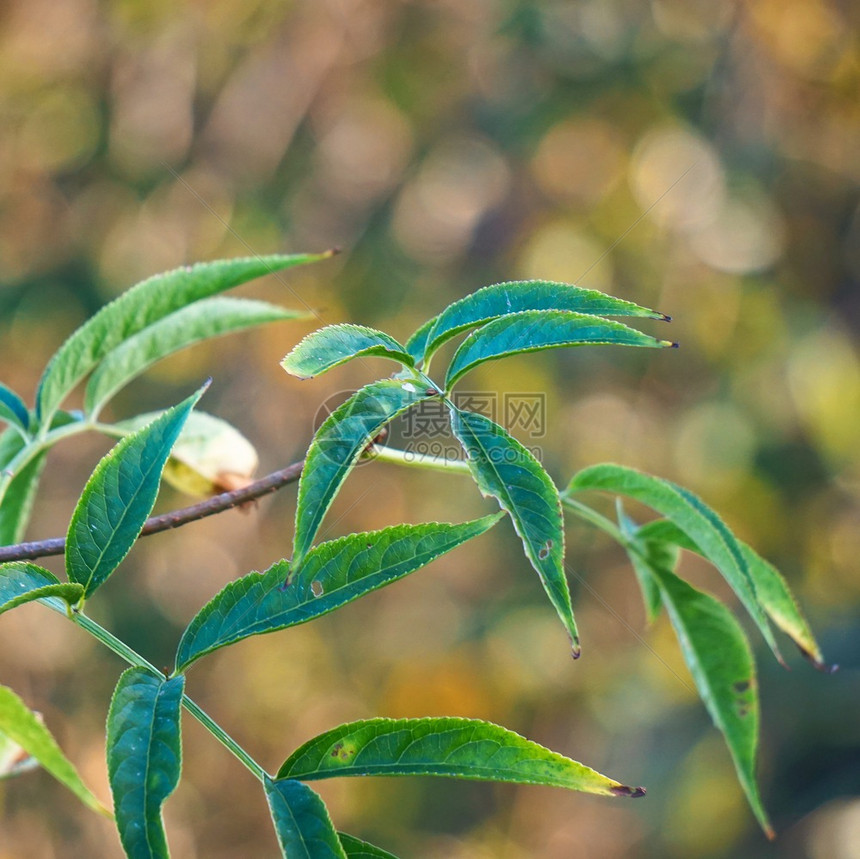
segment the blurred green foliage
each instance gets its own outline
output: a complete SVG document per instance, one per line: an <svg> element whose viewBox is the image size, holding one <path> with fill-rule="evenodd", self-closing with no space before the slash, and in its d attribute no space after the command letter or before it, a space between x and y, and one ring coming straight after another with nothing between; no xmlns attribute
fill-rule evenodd
<svg viewBox="0 0 860 859"><path fill-rule="evenodd" d="M697 701L665 621L646 633L634 581L619 551L570 524L568 557L585 658L571 665L553 617L509 534L436 563L435 568L332 617L274 639L247 642L203 665L191 683L193 695L265 763L335 723L370 716L463 715L490 719L650 789L636 807L538 789L418 782L326 784L324 794L340 824L402 854L435 857L856 857L860 786L858 559L860 555L860 290L860 46L857 7L832 0L754 0L741 4L675 0L459 0L215 0L205 3L12 0L0 10L0 360L5 383L27 391L62 338L96 308L140 278L187 262L234 255L343 247L336 260L242 290L288 306L315 308L326 322L358 321L403 335L452 300L486 283L513 278L559 279L597 288L670 313L680 353L531 355L474 373L475 390L548 393L544 462L560 484L581 466L608 459L668 476L698 492L792 581L840 674L827 679L800 666L790 676L762 659L761 785L781 840L765 845L746 809L726 752ZM295 497L287 490L250 515L228 514L139 545L125 570L134 586L104 589L110 606L101 619L157 664L168 660L181 627L222 584L251 568L262 569L288 552ZM276 363L316 321L280 325L175 356L115 402L115 417L163 407L194 382L215 375L206 408L234 422L258 446L266 470L303 454L321 401L369 380L359 365L306 385L285 377ZM35 605L2 618L2 678L38 708L88 782L106 788L102 730L114 663L57 619L47 618L39 649L23 648ZM190 725L186 732L186 776L166 815L177 856L276 855L275 841L249 778ZM0 787L3 816L0 857L119 856L117 837L39 773ZM331 535L406 521L476 516L487 508L454 479L371 464L357 471L333 510ZM105 442L92 439L54 451L31 535L62 534L77 495ZM702 585L725 595L703 569Z"/></svg>

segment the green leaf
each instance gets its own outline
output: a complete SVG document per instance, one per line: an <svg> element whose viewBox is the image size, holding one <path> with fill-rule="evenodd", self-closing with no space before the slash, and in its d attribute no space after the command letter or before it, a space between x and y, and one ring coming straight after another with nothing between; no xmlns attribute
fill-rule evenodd
<svg viewBox="0 0 860 859"><path fill-rule="evenodd" d="M348 859L398 859L393 854L367 842L342 832L338 833L343 848Z"/></svg>
<svg viewBox="0 0 860 859"><path fill-rule="evenodd" d="M408 367L413 366L413 359L399 342L385 333L372 328L353 324L335 324L320 329L305 336L281 362L281 366L289 373L302 379L308 379L321 374L354 358L362 356L371 356L391 358Z"/></svg>
<svg viewBox="0 0 860 859"><path fill-rule="evenodd" d="M154 364L167 356L193 344L269 322L300 318L306 314L284 309L265 302L218 297L191 304L161 319L127 339L106 355L89 380L85 395L85 411L94 418L115 393Z"/></svg>
<svg viewBox="0 0 860 859"><path fill-rule="evenodd" d="M70 606L75 605L83 595L83 588L80 584L62 582L51 572L35 564L24 561L16 561L0 565L0 614L25 603L46 597L60 597Z"/></svg>
<svg viewBox="0 0 860 859"><path fill-rule="evenodd" d="M269 807L283 856L289 859L348 859L335 830L327 809L321 798L310 788L295 780L276 781L266 778L264 784Z"/></svg>
<svg viewBox="0 0 860 859"><path fill-rule="evenodd" d="M651 572L652 567L658 567L672 571L676 569L679 558L678 548L666 542L644 539L640 533L641 529L626 515L618 502L617 506L618 518L621 532L629 542L625 547L641 590L648 623L653 623L660 611L662 604L659 586Z"/></svg>
<svg viewBox="0 0 860 859"><path fill-rule="evenodd" d="M784 665L783 660L757 593L741 546L730 530L715 512L691 492L673 483L623 466L612 464L601 464L584 469L573 477L564 494L566 495L585 490L601 490L624 495L644 503L671 520L700 548L702 555L717 567L739 598L757 625L776 658Z"/></svg>
<svg viewBox="0 0 860 859"><path fill-rule="evenodd" d="M292 267L321 260L331 253L311 255L282 255L224 260L182 267L147 279L123 293L76 330L64 343L50 361L42 377L37 394L37 414L43 423L47 421L65 397L85 375L119 344L166 316L191 303L227 290L252 279Z"/></svg>
<svg viewBox="0 0 860 859"><path fill-rule="evenodd" d="M312 543L325 515L351 468L382 428L397 415L423 399L423 395L411 381L389 379L369 384L358 391L327 418L316 433L308 451L298 488L293 560L293 570L298 569Z"/></svg>
<svg viewBox="0 0 860 859"><path fill-rule="evenodd" d="M515 530L522 540L526 556L538 574L549 598L571 637L574 659L580 655L580 646L564 569L564 536L562 512L557 489L541 465L531 453L501 427L482 415L451 407L452 430L466 451L469 468L482 494L496 498L500 505L511 517Z"/></svg>
<svg viewBox="0 0 860 859"><path fill-rule="evenodd" d="M479 720L453 717L431 717L414 719L394 719L378 718L341 725L310 740L290 755L278 771L278 777L311 780L344 776L378 775L383 776L421 775L552 786L610 796L642 796L645 789L625 786L577 762L551 751L500 726Z"/></svg>
<svg viewBox="0 0 860 859"><path fill-rule="evenodd" d="M50 733L36 714L28 708L20 698L8 687L0 685L0 732L21 747L55 778L67 787L86 805L93 810L111 817L110 813L84 784L73 765L65 756Z"/></svg>
<svg viewBox="0 0 860 859"><path fill-rule="evenodd" d="M489 529L499 518L499 514L460 524L432 523L393 526L379 531L354 534L321 544L310 551L298 571L291 573L288 562L279 561L262 574L252 573L229 584L195 616L181 638L177 654L177 671L185 670L191 662L217 649L249 637L300 624L338 608L378 588L391 583L426 565L436 558Z"/></svg>
<svg viewBox="0 0 860 859"><path fill-rule="evenodd" d="M46 462L47 450L35 456L31 461L12 478L0 503L0 546L12 545L22 541L30 517L40 477ZM8 429L0 435L0 469L4 468L25 446L25 439L16 430Z"/></svg>
<svg viewBox="0 0 860 859"><path fill-rule="evenodd" d="M583 345L621 345L643 347L665 347L677 345L669 341L659 340L620 323L584 314L567 311L539 310L513 313L490 322L469 334L455 353L446 374L445 386L446 392L463 375L484 362L519 354L553 348Z"/></svg>
<svg viewBox="0 0 860 859"><path fill-rule="evenodd" d="M180 713L185 677L178 676L168 680L139 667L133 667L122 673L112 697L107 723L107 756L109 780L114 800L114 812L123 848L130 859L153 859L169 856L161 815L162 805L178 784L181 768Z"/></svg>
<svg viewBox="0 0 860 859"><path fill-rule="evenodd" d="M804 656L818 669L829 673L835 670L835 666L829 666L824 660L819 646L805 617L799 607L786 581L776 568L760 556L745 542L737 540L755 586L757 598L774 624L791 638ZM664 541L704 556L700 548L688 535L669 520L662 519L646 524L639 529L639 535L652 541Z"/></svg>
<svg viewBox="0 0 860 859"><path fill-rule="evenodd" d="M640 317L666 320L670 319L663 314L594 290L587 289L564 283L545 281L521 281L501 283L483 288L450 305L440 314L417 330L407 342L407 350L418 360L429 361L433 354L443 343L462 332L508 314L534 310L554 310L569 311L596 316Z"/></svg>
<svg viewBox="0 0 860 859"><path fill-rule="evenodd" d="M163 468L189 413L208 384L139 431L121 440L99 463L87 483L72 516L66 541L66 570L70 580L82 584L87 598L103 583L125 557L138 537L155 504Z"/></svg>
<svg viewBox="0 0 860 859"><path fill-rule="evenodd" d="M0 382L0 420L9 424L26 437L28 433L30 420L29 412L25 403L16 393Z"/></svg>
<svg viewBox="0 0 860 859"><path fill-rule="evenodd" d="M759 705L755 667L751 650L743 631L729 610L715 598L694 588L660 564L656 563L649 567L660 589L661 597L679 641L683 655L704 704L717 728L723 733L735 766L739 780L757 820L770 839L774 834L762 805L755 778L755 761L759 728Z"/></svg>

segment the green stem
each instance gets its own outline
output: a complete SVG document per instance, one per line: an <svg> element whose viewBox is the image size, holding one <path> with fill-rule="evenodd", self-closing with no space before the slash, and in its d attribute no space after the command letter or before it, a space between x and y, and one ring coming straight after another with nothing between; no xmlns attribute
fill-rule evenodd
<svg viewBox="0 0 860 859"><path fill-rule="evenodd" d="M9 485L16 475L40 453L62 439L90 430L95 426L88 422L83 421L63 426L49 432L43 436L36 438L20 450L17 454L0 473L0 503L1 505Z"/></svg>
<svg viewBox="0 0 860 859"><path fill-rule="evenodd" d="M262 782L267 776L266 771L204 711L191 699L187 695L183 695L183 706L227 748Z"/></svg>
<svg viewBox="0 0 860 859"><path fill-rule="evenodd" d="M623 546L629 548L630 542L616 525L612 521L585 504L565 495L561 496L562 505L583 519L606 533Z"/></svg>
<svg viewBox="0 0 860 859"><path fill-rule="evenodd" d="M436 457L384 446L374 446L372 450L373 459L421 469L469 474L469 464L463 460L455 460Z"/></svg>
<svg viewBox="0 0 860 859"><path fill-rule="evenodd" d="M186 695L183 695L182 703L186 710L202 724L242 763L262 782L267 775L265 770L198 705ZM72 614L72 621L87 631L103 644L131 665L147 669L159 676L164 676L163 672L159 670L138 653L86 615L76 612ZM59 607L51 604L52 609Z"/></svg>

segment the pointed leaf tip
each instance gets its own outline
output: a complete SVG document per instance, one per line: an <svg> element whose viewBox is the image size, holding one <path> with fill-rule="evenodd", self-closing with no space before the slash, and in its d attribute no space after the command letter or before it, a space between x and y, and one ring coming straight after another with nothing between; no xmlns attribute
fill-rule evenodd
<svg viewBox="0 0 860 859"><path fill-rule="evenodd" d="M646 789L640 786L636 787L621 785L610 787L610 792L614 795L622 797L637 798L646 795Z"/></svg>
<svg viewBox="0 0 860 859"><path fill-rule="evenodd" d="M581 657L582 653L582 649L580 643L578 639L573 641L571 649L571 654L573 659L577 660Z"/></svg>
<svg viewBox="0 0 860 859"><path fill-rule="evenodd" d="M802 647L798 648L803 657L812 664L815 669L825 674L830 675L834 674L839 671L840 666L837 664L829 664L818 658L812 653Z"/></svg>

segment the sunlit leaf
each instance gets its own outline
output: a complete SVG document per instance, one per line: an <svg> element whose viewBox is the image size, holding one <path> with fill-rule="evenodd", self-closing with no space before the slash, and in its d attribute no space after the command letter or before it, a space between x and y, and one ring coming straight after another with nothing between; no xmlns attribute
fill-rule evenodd
<svg viewBox="0 0 860 859"><path fill-rule="evenodd" d="M566 311L539 311L513 313L496 319L469 334L455 353L446 373L445 389L449 390L459 378L482 363L518 354L554 348L584 345L618 345L642 347L666 347L676 345L669 341L659 340L620 323L585 314Z"/></svg>
<svg viewBox="0 0 860 859"><path fill-rule="evenodd" d="M66 540L66 570L70 580L82 584L87 597L106 580L124 558L136 540L154 506L164 465L189 413L205 390L206 386L137 432L121 440L99 463L88 481L72 516Z"/></svg>
<svg viewBox="0 0 860 859"><path fill-rule="evenodd" d="M501 427L480 414L451 408L452 429L465 450L470 470L482 494L494 497L511 518L517 533L522 540L526 556L539 575L548 596L569 633L575 658L580 654L579 641L564 570L564 536L562 512L557 489L536 458Z"/></svg>
<svg viewBox="0 0 860 859"><path fill-rule="evenodd" d="M158 361L173 353L198 342L242 330L265 323L301 317L305 314L283 308L264 302L222 297L216 297L191 304L159 320L121 343L104 357L89 380L85 395L85 411L92 416L96 416L115 393Z"/></svg>
<svg viewBox="0 0 860 859"><path fill-rule="evenodd" d="M290 755L278 771L278 777L309 780L343 776L377 775L383 776L423 775L553 786L611 796L641 796L645 789L623 785L579 763L547 749L507 729L481 720L450 717L413 719L373 719L345 724L313 738Z"/></svg>
<svg viewBox="0 0 860 859"><path fill-rule="evenodd" d="M258 457L255 447L237 429L223 419L196 409L189 414L180 434L172 449L163 473L164 481L185 493L203 497L243 487L250 483L258 465ZM159 411L140 415L113 425L114 429L130 433L150 423L163 412Z"/></svg>
<svg viewBox="0 0 860 859"><path fill-rule="evenodd" d="M753 656L744 632L727 607L713 597L694 588L659 563L658 554L650 554L649 569L660 590L662 603L666 609L679 641L683 655L701 698L717 728L723 733L737 771L739 780L756 817L767 835L773 838L773 833L761 802L755 778L755 762L759 728L759 701Z"/></svg>
<svg viewBox="0 0 860 859"><path fill-rule="evenodd" d="M348 859L398 859L393 854L367 842L345 833L339 832L338 834L343 848Z"/></svg>
<svg viewBox="0 0 860 859"><path fill-rule="evenodd" d="M329 612L378 588L395 581L421 568L436 558L489 529L500 517L495 515L460 524L434 523L395 526L378 531L354 534L317 546L308 553L301 567L292 575L287 561L278 562L263 574L252 573L229 584L195 616L181 638L177 655L177 670L184 670L193 661L208 653L251 636L271 632L302 623Z"/></svg>
<svg viewBox="0 0 860 859"><path fill-rule="evenodd" d="M82 585L72 582L62 582L51 572L35 564L24 561L16 561L0 565L0 614L18 606L45 597L59 597L71 606L79 601L84 592Z"/></svg>
<svg viewBox="0 0 860 859"><path fill-rule="evenodd" d="M715 512L691 492L671 482L623 466L612 464L601 464L584 469L575 475L565 491L565 495L585 490L600 490L625 495L649 506L675 523L700 549L702 554L715 565L738 596L754 620L777 659L783 661L755 587L741 546L730 530Z"/></svg>
<svg viewBox="0 0 860 859"><path fill-rule="evenodd" d="M24 435L28 435L28 431L30 419L26 405L18 395L4 384L0 383L0 421L5 422Z"/></svg>
<svg viewBox="0 0 860 859"><path fill-rule="evenodd" d="M755 552L747 543L737 540L755 586L757 598L772 621L795 642L802 654L820 670L833 671L832 667L825 663L819 646L785 579L774 567ZM667 542L704 556L704 553L692 539L672 522L664 519L648 523L640 528L641 536L650 540Z"/></svg>
<svg viewBox="0 0 860 859"><path fill-rule="evenodd" d="M597 316L637 317L667 320L666 315L597 291L563 283L547 281L521 281L495 284L476 291L451 305L416 331L407 343L407 350L417 359L429 360L433 353L446 341L467 329L475 327L507 314L533 310L562 310Z"/></svg>
<svg viewBox="0 0 860 859"><path fill-rule="evenodd" d="M381 331L356 324L335 324L317 330L308 335L282 360L281 365L287 372L302 379L308 379L323 373L356 357L371 356L390 358L407 366L412 366L413 360L398 341Z"/></svg>
<svg viewBox="0 0 860 859"><path fill-rule="evenodd" d="M160 859L169 855L162 820L162 805L178 784L181 768L180 712L185 678L180 676L167 680L141 668L133 667L122 673L112 697L107 723L107 756L109 780L114 801L114 812L123 848L130 859Z"/></svg>
<svg viewBox="0 0 860 859"><path fill-rule="evenodd" d="M382 428L397 415L423 399L423 395L412 382L390 379L369 384L358 391L327 418L316 433L307 454L298 490L293 558L293 568L297 569L313 541L325 515L351 468Z"/></svg>
<svg viewBox="0 0 860 859"><path fill-rule="evenodd" d="M110 816L110 812L105 808L84 784L73 765L65 756L37 714L30 710L12 690L5 686L0 686L0 732L19 746L35 759L49 773L68 788L86 805L94 811Z"/></svg>
<svg viewBox="0 0 860 859"><path fill-rule="evenodd" d="M326 807L322 800L312 789L295 780L274 781L265 778L265 792L281 850L285 859L348 859L333 825Z"/></svg>
<svg viewBox="0 0 860 859"><path fill-rule="evenodd" d="M86 374L104 357L121 343L171 313L198 300L214 295L261 276L326 258L330 253L318 254L278 255L217 261L182 267L150 278L134 286L107 305L74 332L51 359L41 379L37 396L37 413L42 422L47 421L65 397Z"/></svg>

